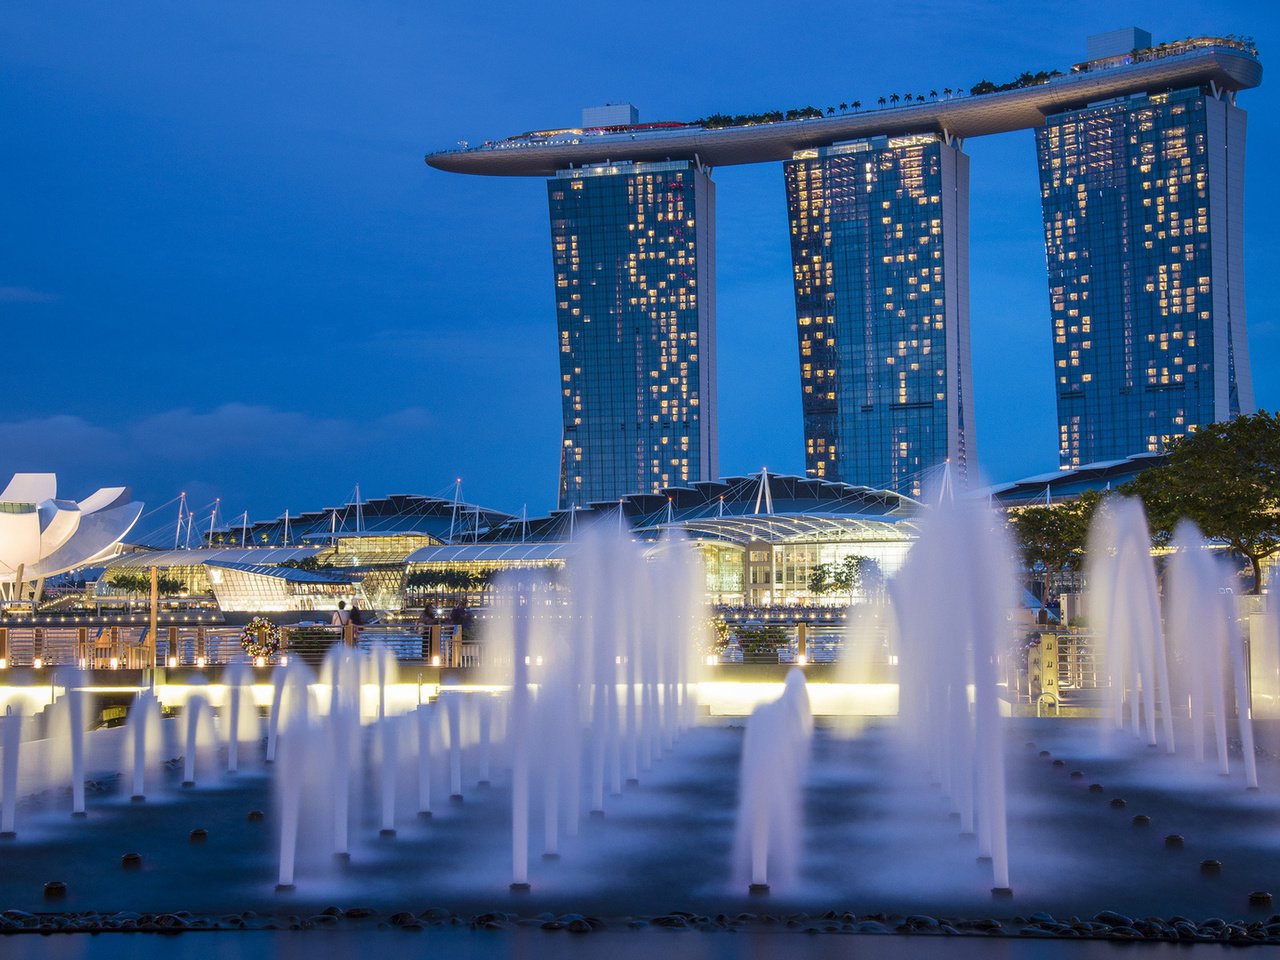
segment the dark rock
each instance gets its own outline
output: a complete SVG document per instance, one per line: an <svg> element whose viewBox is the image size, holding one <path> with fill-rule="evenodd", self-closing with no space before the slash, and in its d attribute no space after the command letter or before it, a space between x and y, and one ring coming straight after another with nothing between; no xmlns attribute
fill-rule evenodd
<svg viewBox="0 0 1280 960"><path fill-rule="evenodd" d="M67 893L67 886L65 882L61 881L49 881L44 884L43 891L43 895L46 900L62 899L66 897Z"/></svg>
<svg viewBox="0 0 1280 960"><path fill-rule="evenodd" d="M265 814L259 810L250 810L247 815L247 821L257 823L265 821Z"/></svg>
<svg viewBox="0 0 1280 960"><path fill-rule="evenodd" d="M1105 924L1110 927L1123 926L1131 926L1133 923L1133 919L1125 915L1110 910L1097 913L1093 918L1096 922Z"/></svg>
<svg viewBox="0 0 1280 960"><path fill-rule="evenodd" d="M1164 843L1167 849L1181 849L1184 845L1184 838L1178 834L1170 834L1165 836Z"/></svg>
<svg viewBox="0 0 1280 960"><path fill-rule="evenodd" d="M687 929L687 923L684 917L676 915L666 915L653 918L650 922L653 926L670 929Z"/></svg>
<svg viewBox="0 0 1280 960"><path fill-rule="evenodd" d="M1151 823L1150 816L1139 814L1132 817L1131 824L1136 827L1148 827Z"/></svg>
<svg viewBox="0 0 1280 960"><path fill-rule="evenodd" d="M353 907L345 910L345 918L351 920L361 920L370 918L376 916L377 911L371 908L361 907Z"/></svg>
<svg viewBox="0 0 1280 960"><path fill-rule="evenodd" d="M139 869L142 865L142 859L140 854L132 852L122 855L121 860L122 867L127 870L134 870Z"/></svg>
<svg viewBox="0 0 1280 960"><path fill-rule="evenodd" d="M584 919L579 919L571 921L567 925L567 930L571 933L576 933L580 934L593 932L594 927Z"/></svg>
<svg viewBox="0 0 1280 960"><path fill-rule="evenodd" d="M195 828L190 831L189 836L189 842L193 844L201 844L206 842L208 838L208 833L206 829L202 828Z"/></svg>
<svg viewBox="0 0 1280 960"><path fill-rule="evenodd" d="M1110 806L1115 809L1123 809L1126 805L1126 800L1117 797L1112 799L1110 802Z"/></svg>
<svg viewBox="0 0 1280 960"><path fill-rule="evenodd" d="M1099 783L1092 783L1089 787L1089 792L1094 793L1102 793L1104 790L1103 786Z"/></svg>
<svg viewBox="0 0 1280 960"><path fill-rule="evenodd" d="M1215 859L1206 859L1200 862L1200 871L1202 875L1206 875L1213 876L1220 875L1222 867L1221 862Z"/></svg>

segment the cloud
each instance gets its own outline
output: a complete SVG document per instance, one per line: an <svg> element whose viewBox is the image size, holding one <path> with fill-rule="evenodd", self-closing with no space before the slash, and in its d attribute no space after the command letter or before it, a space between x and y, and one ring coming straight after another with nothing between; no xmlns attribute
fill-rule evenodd
<svg viewBox="0 0 1280 960"><path fill-rule="evenodd" d="M343 417L324 417L305 412L280 410L260 405L228 403L206 412L177 408L110 425L95 423L82 417L64 414L0 423L0 448L9 470L64 470L89 466L126 470L135 475L150 474L154 464L221 464L232 458L242 462L278 465L294 462L305 470L305 464L318 458L338 462L368 456L405 442L407 437L424 437L432 427L432 418L426 410L415 407L394 411L366 421Z"/></svg>
<svg viewBox="0 0 1280 960"><path fill-rule="evenodd" d="M0 303L48 303L55 302L61 299L57 294L39 291L23 287L12 287L0 286Z"/></svg>

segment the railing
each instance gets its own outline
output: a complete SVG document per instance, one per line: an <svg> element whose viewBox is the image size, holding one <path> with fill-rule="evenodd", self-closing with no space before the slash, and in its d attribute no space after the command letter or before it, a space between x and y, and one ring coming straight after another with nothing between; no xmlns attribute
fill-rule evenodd
<svg viewBox="0 0 1280 960"><path fill-rule="evenodd" d="M143 667L148 651L147 625L136 623L89 627L38 626L0 627L0 667L77 665L97 669L137 669ZM355 647L368 651L378 642L387 646L399 661L450 666L476 666L481 660L480 644L463 638L457 625L443 625L421 633L416 626L376 625L352 629ZM155 664L161 666L204 666L253 661L242 647L240 626L160 625L155 642ZM343 642L343 627L325 625L283 626L280 633L280 655L295 655L318 666L331 645Z"/></svg>

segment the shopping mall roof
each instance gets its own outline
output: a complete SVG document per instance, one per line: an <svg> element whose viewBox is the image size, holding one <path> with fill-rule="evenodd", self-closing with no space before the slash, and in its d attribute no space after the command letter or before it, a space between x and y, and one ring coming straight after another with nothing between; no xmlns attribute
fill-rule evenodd
<svg viewBox="0 0 1280 960"><path fill-rule="evenodd" d="M258 546L286 546L290 544L322 542L358 537L425 536L442 543L463 538L474 539L498 524L511 519L510 514L458 500L431 496L401 494L367 500L355 500L340 507L329 507L292 516L283 515L273 520L245 524L227 523L206 536L212 545L249 543Z"/></svg>
<svg viewBox="0 0 1280 960"><path fill-rule="evenodd" d="M352 577L325 571L313 571L287 566L275 566L267 564L208 561L206 566L235 571L248 574L282 580L292 583L327 584L351 584Z"/></svg>
<svg viewBox="0 0 1280 960"><path fill-rule="evenodd" d="M762 473L667 488L655 494L637 494L572 510L559 510L540 518L527 520L511 519L479 539L483 543L570 542L591 525L607 525L644 537L658 537L663 530L683 529L696 538L741 542L758 539L773 542L791 539L896 539L913 534L912 522L920 506L916 501L894 492L812 478Z"/></svg>
<svg viewBox="0 0 1280 960"><path fill-rule="evenodd" d="M1041 505L1075 499L1085 492L1110 490L1130 481L1143 471L1164 465L1167 461L1167 453L1139 453L1123 459L1099 461L1068 470L1048 472L1012 482L992 486L981 493L1006 507Z"/></svg>
<svg viewBox="0 0 1280 960"><path fill-rule="evenodd" d="M275 565L303 560L318 555L324 551L318 547L272 547L236 548L202 548L183 550L138 551L123 554L110 560L106 565L109 569L192 566L210 563L260 565Z"/></svg>

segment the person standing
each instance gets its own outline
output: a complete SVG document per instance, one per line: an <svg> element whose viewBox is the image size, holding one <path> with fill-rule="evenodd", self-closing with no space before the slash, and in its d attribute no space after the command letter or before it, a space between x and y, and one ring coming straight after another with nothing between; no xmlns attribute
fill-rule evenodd
<svg viewBox="0 0 1280 960"><path fill-rule="evenodd" d="M348 646L354 645L354 638L352 624L352 611L346 609L346 601L340 600L331 620L331 624L341 628L342 642Z"/></svg>

